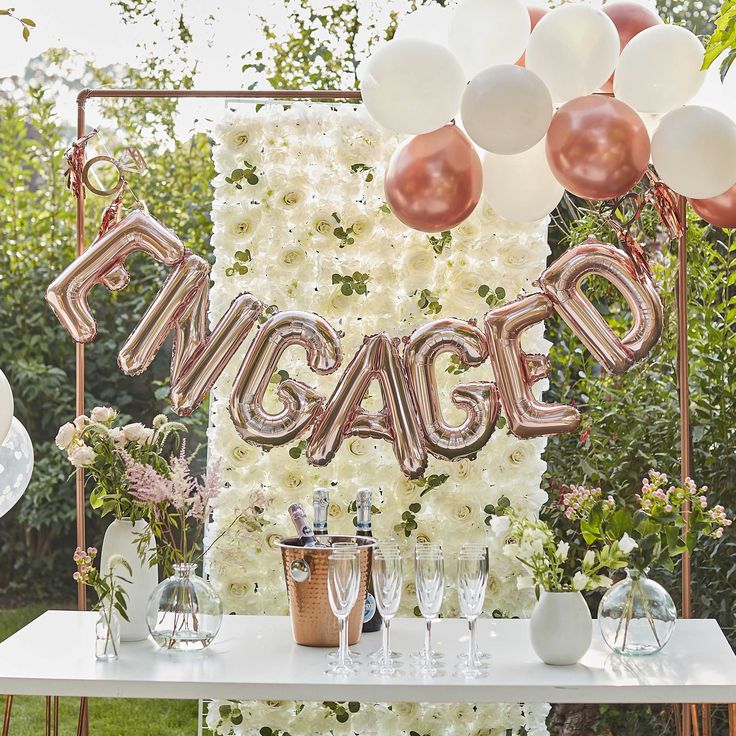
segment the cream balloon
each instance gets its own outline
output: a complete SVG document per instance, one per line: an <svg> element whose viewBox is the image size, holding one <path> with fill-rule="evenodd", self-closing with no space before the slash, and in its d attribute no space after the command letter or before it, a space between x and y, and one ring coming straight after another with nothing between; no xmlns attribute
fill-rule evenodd
<svg viewBox="0 0 736 736"><path fill-rule="evenodd" d="M2 443L7 436L10 429L14 413L14 402L12 390L8 380L2 370L0 370L0 443Z"/></svg>
<svg viewBox="0 0 736 736"><path fill-rule="evenodd" d="M710 108L692 105L676 109L664 116L652 138L652 161L660 178L673 190L682 196L699 199L711 198L722 194L736 183L736 123L719 111Z"/></svg>
<svg viewBox="0 0 736 736"><path fill-rule="evenodd" d="M536 73L548 87L554 101L560 103L578 97L590 94L599 89L614 71L619 56L620 44L618 33L612 20L599 9L584 4L566 4L556 8L540 19L531 34L526 52L526 68Z"/></svg>
<svg viewBox="0 0 736 736"><path fill-rule="evenodd" d="M488 202L497 214L506 219L516 222L530 222L540 220L554 210L564 194L564 188L553 175L547 162L544 138L539 143L523 153L508 156L488 153L483 157L484 194Z"/></svg>
<svg viewBox="0 0 736 736"><path fill-rule="evenodd" d="M469 137L479 146L489 152L508 155L520 153L529 149L544 137L553 115L552 99L546 86L534 72L514 64L495 66L482 71L470 81L464 92L461 105L462 124Z"/></svg>
<svg viewBox="0 0 736 736"><path fill-rule="evenodd" d="M462 64L467 80L471 79L488 67L500 64L514 64L524 51L530 34L531 22L526 6L521 0L463 0L456 8L449 27L449 39L450 47Z"/></svg>
<svg viewBox="0 0 736 736"><path fill-rule="evenodd" d="M423 5L399 20L393 39L405 39L416 38L434 42L449 48L449 41L448 28L451 16L451 9L440 5Z"/></svg>
<svg viewBox="0 0 736 736"><path fill-rule="evenodd" d="M683 27L671 25L656 25L634 36L622 51L615 73L613 90L616 97L640 112L665 113L686 104L697 94L705 79L705 73L701 70L704 54L703 45L692 32Z"/></svg>
<svg viewBox="0 0 736 736"><path fill-rule="evenodd" d="M465 78L459 62L449 50L439 44L418 39L391 40L377 50L361 69L360 87L364 104L371 115L382 125L397 132L411 134L423 134L437 129L452 119L458 111L465 84Z"/></svg>

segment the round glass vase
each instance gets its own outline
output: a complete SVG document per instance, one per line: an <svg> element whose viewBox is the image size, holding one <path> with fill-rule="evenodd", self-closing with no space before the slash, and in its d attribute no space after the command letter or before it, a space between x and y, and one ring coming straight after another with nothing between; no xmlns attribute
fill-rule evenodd
<svg viewBox="0 0 736 736"><path fill-rule="evenodd" d="M624 655L647 655L659 652L668 642L676 625L677 613L673 600L669 594L661 585L647 577L646 572L635 570L626 570L626 578L613 585L602 597L598 611L598 620L602 636L607 645L616 653Z"/></svg>
<svg viewBox="0 0 736 736"><path fill-rule="evenodd" d="M174 564L174 574L159 584L154 590L149 599L147 609L147 623L150 634L154 641L161 649L174 652L202 650L211 644L221 627L223 613L221 600L210 584L195 573L196 565L189 563Z"/></svg>
<svg viewBox="0 0 736 736"><path fill-rule="evenodd" d="M104 661L111 661L117 659L120 651L121 629L121 618L117 612L109 603L103 602L98 612L98 617L95 626L95 655L96 659Z"/></svg>

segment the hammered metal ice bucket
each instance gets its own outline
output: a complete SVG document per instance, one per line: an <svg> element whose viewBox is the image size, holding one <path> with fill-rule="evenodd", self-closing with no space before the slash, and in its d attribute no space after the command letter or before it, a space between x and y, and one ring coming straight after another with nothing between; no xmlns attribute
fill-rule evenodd
<svg viewBox="0 0 736 736"><path fill-rule="evenodd" d="M298 537L282 539L278 545L281 549L294 639L300 645L320 647L336 647L339 643L338 622L331 609L328 597L328 560L333 547L301 547ZM333 535L319 536L320 542L354 542L358 543L360 562L360 587L357 601L348 618L348 641L351 646L360 640L367 586L371 570L372 549L376 542L373 538Z"/></svg>

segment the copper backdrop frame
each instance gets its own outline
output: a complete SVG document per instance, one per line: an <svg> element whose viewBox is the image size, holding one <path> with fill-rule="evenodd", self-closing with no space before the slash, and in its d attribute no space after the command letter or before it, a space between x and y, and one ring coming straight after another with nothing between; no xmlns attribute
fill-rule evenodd
<svg viewBox="0 0 736 736"><path fill-rule="evenodd" d="M361 93L355 90L228 90L164 89L148 90L99 88L82 90L77 97L77 138L86 135L86 101L93 98L211 98L261 100L310 100L361 101ZM689 405L687 248L686 219L687 203L685 197L678 197L678 216L684 230L678 239L678 270L676 294L677 316L677 365L680 431L681 476L683 480L692 475L691 435ZM84 470L80 467L76 474L76 526L77 546L86 547ZM85 412L85 357L83 344L76 344L76 412L78 416ZM683 618L691 618L691 566L689 553L682 556L682 598L681 605ZM82 185L76 204L76 256L81 255L85 249L85 189ZM698 733L697 712L686 704L681 711L678 730L685 736L690 736L693 722ZM78 610L85 610L86 605L84 584L78 583ZM730 718L730 736L736 736L736 718ZM704 732L709 731L709 723L704 708ZM84 721L87 713L86 702L83 701ZM729 705L729 716L734 715L734 708ZM686 520L690 511L686 507L685 514Z"/></svg>

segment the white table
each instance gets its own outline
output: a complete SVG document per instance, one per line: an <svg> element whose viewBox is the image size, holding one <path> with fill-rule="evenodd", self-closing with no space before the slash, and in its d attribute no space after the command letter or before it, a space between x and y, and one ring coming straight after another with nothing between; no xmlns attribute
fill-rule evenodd
<svg viewBox="0 0 736 736"><path fill-rule="evenodd" d="M49 611L0 644L0 694L27 695L150 698L334 701L390 702L395 701L448 702L736 703L736 658L719 627L713 620L679 620L669 645L658 655L636 658L615 656L605 647L594 624L593 646L579 664L566 667L545 666L531 651L526 620L483 620L479 622L479 644L494 656L487 676L467 681L450 674L428 680L410 674L386 680L363 672L344 680L325 675L326 650L294 645L288 617L225 616L221 633L209 649L200 653L173 654L161 652L149 641L123 644L118 661L101 663L94 659L94 613ZM445 620L434 625L434 648L446 653L450 671L456 655L467 646L465 621ZM424 626L420 619L398 619L392 626L393 648L407 653L422 647ZM368 653L380 646L380 633L364 635L356 650Z"/></svg>

